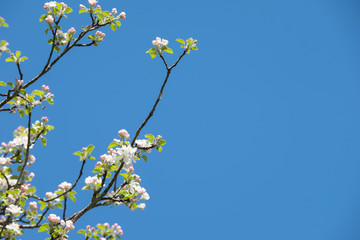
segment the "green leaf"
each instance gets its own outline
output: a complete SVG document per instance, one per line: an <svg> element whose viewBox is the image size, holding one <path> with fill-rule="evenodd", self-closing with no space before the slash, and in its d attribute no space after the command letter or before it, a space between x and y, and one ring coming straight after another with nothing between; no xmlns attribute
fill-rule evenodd
<svg viewBox="0 0 360 240"><path fill-rule="evenodd" d="M110 143L110 145L108 147L108 149L118 146L118 143L114 142Z"/></svg>
<svg viewBox="0 0 360 240"><path fill-rule="evenodd" d="M145 137L150 139L154 141L155 139L155 138L152 134L149 134L145 135Z"/></svg>
<svg viewBox="0 0 360 240"><path fill-rule="evenodd" d="M23 117L25 113L24 110L25 109L20 109L19 112L20 117Z"/></svg>
<svg viewBox="0 0 360 240"><path fill-rule="evenodd" d="M88 154L91 154L95 147L94 146L90 144L87 148L86 151Z"/></svg>
<svg viewBox="0 0 360 240"><path fill-rule="evenodd" d="M21 54L21 51L16 51L16 54L15 54L17 58L19 58Z"/></svg>
<svg viewBox="0 0 360 240"><path fill-rule="evenodd" d="M116 31L116 25L112 23L111 22L110 26L113 31Z"/></svg>
<svg viewBox="0 0 360 240"><path fill-rule="evenodd" d="M56 52L59 52L60 51L60 47L59 46L55 46L55 48L54 48Z"/></svg>
<svg viewBox="0 0 360 240"><path fill-rule="evenodd" d="M43 210L47 205L45 202L41 201L39 201L40 206L40 210L43 211Z"/></svg>
<svg viewBox="0 0 360 240"><path fill-rule="evenodd" d="M45 34L48 34L48 31L51 29L46 29L45 32Z"/></svg>
<svg viewBox="0 0 360 240"><path fill-rule="evenodd" d="M83 155L83 153L79 151L76 152L72 154L75 155L82 157Z"/></svg>
<svg viewBox="0 0 360 240"><path fill-rule="evenodd" d="M166 141L162 139L158 142L159 144L160 145L162 146L166 144Z"/></svg>
<svg viewBox="0 0 360 240"><path fill-rule="evenodd" d="M44 95L44 92L39 90L35 90L31 93L34 95L36 95L40 96Z"/></svg>
<svg viewBox="0 0 360 240"><path fill-rule="evenodd" d="M119 28L121 26L121 22L120 21L116 21L114 22Z"/></svg>
<svg viewBox="0 0 360 240"><path fill-rule="evenodd" d="M61 202L57 202L55 205L57 208L62 209L63 207L62 203Z"/></svg>
<svg viewBox="0 0 360 240"><path fill-rule="evenodd" d="M169 48L167 48L163 51L171 54L173 54L173 50Z"/></svg>
<svg viewBox="0 0 360 240"><path fill-rule="evenodd" d="M146 155L142 155L142 159L143 157L145 164L147 161L147 156Z"/></svg>
<svg viewBox="0 0 360 240"><path fill-rule="evenodd" d="M76 201L76 197L73 195L71 195L69 196L71 200L75 203Z"/></svg>
<svg viewBox="0 0 360 240"><path fill-rule="evenodd" d="M43 14L42 16L41 14L39 21L41 22L45 19L47 15Z"/></svg>
<svg viewBox="0 0 360 240"><path fill-rule="evenodd" d="M48 41L49 44L53 44L53 38L50 38Z"/></svg>
<svg viewBox="0 0 360 240"><path fill-rule="evenodd" d="M49 224L48 223L44 223L43 226L42 224L38 231L39 232L43 232L48 230L49 226Z"/></svg>
<svg viewBox="0 0 360 240"><path fill-rule="evenodd" d="M68 6L65 10L65 13L71 13L73 10L69 7Z"/></svg>
<svg viewBox="0 0 360 240"><path fill-rule="evenodd" d="M151 53L150 55L152 59L156 57L158 55L155 53Z"/></svg>
<svg viewBox="0 0 360 240"><path fill-rule="evenodd" d="M15 57L13 56L8 57L5 61L7 62L11 62L15 60Z"/></svg>
<svg viewBox="0 0 360 240"><path fill-rule="evenodd" d="M46 138L42 138L41 141L43 146L45 147L47 143L47 139Z"/></svg>
<svg viewBox="0 0 360 240"><path fill-rule="evenodd" d="M6 83L2 81L0 81L0 86L6 86Z"/></svg>
<svg viewBox="0 0 360 240"><path fill-rule="evenodd" d="M105 230L105 227L103 225L99 224L98 223L97 227L102 230Z"/></svg>
<svg viewBox="0 0 360 240"><path fill-rule="evenodd" d="M83 229L80 230L76 233L83 234L85 237L86 235L86 231Z"/></svg>
<svg viewBox="0 0 360 240"><path fill-rule="evenodd" d="M24 57L20 58L21 63L22 62L28 59L25 55Z"/></svg>
<svg viewBox="0 0 360 240"><path fill-rule="evenodd" d="M106 178L111 178L111 172L108 172L106 176Z"/></svg>
<svg viewBox="0 0 360 240"><path fill-rule="evenodd" d="M160 145L158 148L157 146L157 149L160 153L162 151L162 147Z"/></svg>
<svg viewBox="0 0 360 240"><path fill-rule="evenodd" d="M185 41L184 40L179 38L180 39L176 39L176 41L184 45L185 45Z"/></svg>
<svg viewBox="0 0 360 240"><path fill-rule="evenodd" d="M192 50L197 50L199 49L195 46L196 47L191 47Z"/></svg>

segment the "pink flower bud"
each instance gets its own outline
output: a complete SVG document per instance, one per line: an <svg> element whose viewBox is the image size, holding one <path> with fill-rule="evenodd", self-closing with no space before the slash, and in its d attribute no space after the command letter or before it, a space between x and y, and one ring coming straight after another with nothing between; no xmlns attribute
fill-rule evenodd
<svg viewBox="0 0 360 240"><path fill-rule="evenodd" d="M72 224L74 223L70 220L69 220L67 221L66 221L65 225L66 225L65 229L68 230L72 230L76 227Z"/></svg>
<svg viewBox="0 0 360 240"><path fill-rule="evenodd" d="M124 139L125 138L126 139L130 138L130 136L128 132L124 129L121 129L118 133L119 136Z"/></svg>
<svg viewBox="0 0 360 240"><path fill-rule="evenodd" d="M45 19L45 21L49 24L53 23L54 21L54 19L52 15L48 15Z"/></svg>
<svg viewBox="0 0 360 240"><path fill-rule="evenodd" d="M126 19L126 13L125 12L121 12L119 16L120 16L120 19Z"/></svg>
<svg viewBox="0 0 360 240"><path fill-rule="evenodd" d="M49 121L47 117L45 116L40 119L45 123L47 123Z"/></svg>
<svg viewBox="0 0 360 240"><path fill-rule="evenodd" d="M81 4L78 6L82 9L86 7L82 4Z"/></svg>
<svg viewBox="0 0 360 240"><path fill-rule="evenodd" d="M129 167L129 172L134 172L134 168L133 167Z"/></svg>
<svg viewBox="0 0 360 240"><path fill-rule="evenodd" d="M47 219L49 219L47 220L51 223L59 223L60 221L60 217L59 217L54 214L50 214Z"/></svg>
<svg viewBox="0 0 360 240"><path fill-rule="evenodd" d="M30 201L29 206L35 210L38 208L37 203L38 202L31 202Z"/></svg>
<svg viewBox="0 0 360 240"><path fill-rule="evenodd" d="M84 152L88 149L85 147L83 147L82 150Z"/></svg>
<svg viewBox="0 0 360 240"><path fill-rule="evenodd" d="M158 42L155 40L153 40L152 43L155 47L156 46L158 45Z"/></svg>
<svg viewBox="0 0 360 240"><path fill-rule="evenodd" d="M115 14L113 15L117 14L117 9L115 8L113 8L111 12L113 13L111 14Z"/></svg>
<svg viewBox="0 0 360 240"><path fill-rule="evenodd" d="M68 7L67 4L66 4L63 2L61 2L61 4L63 8L67 8Z"/></svg>
<svg viewBox="0 0 360 240"><path fill-rule="evenodd" d="M88 1L90 5L90 6L94 7L96 5L97 1L95 0L88 0Z"/></svg>
<svg viewBox="0 0 360 240"><path fill-rule="evenodd" d="M97 5L96 8L101 10L101 6L99 5Z"/></svg>
<svg viewBox="0 0 360 240"><path fill-rule="evenodd" d="M75 34L76 32L75 28L73 27L69 29L68 32L72 34Z"/></svg>
<svg viewBox="0 0 360 240"><path fill-rule="evenodd" d="M49 91L49 87L45 85L42 85L42 87L43 91L47 91L45 92Z"/></svg>

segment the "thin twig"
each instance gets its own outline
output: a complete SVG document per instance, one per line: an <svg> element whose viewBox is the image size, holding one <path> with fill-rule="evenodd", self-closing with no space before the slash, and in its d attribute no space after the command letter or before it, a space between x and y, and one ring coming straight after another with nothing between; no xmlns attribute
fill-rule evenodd
<svg viewBox="0 0 360 240"><path fill-rule="evenodd" d="M161 88L158 96L152 108L147 117L137 130L133 139L131 143L132 148L133 147L136 140L140 133L140 132L142 129L147 123L153 115L159 102L160 101L163 94L163 91L170 75L171 71L178 63L186 53L187 49L185 49L185 50L175 63L170 67L168 67L168 65L166 61L162 55L160 54L161 59L162 59L167 70L167 73L164 81Z"/></svg>

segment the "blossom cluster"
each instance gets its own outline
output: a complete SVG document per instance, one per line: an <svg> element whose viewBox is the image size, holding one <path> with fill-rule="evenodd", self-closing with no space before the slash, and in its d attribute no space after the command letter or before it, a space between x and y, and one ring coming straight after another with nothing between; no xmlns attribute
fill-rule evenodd
<svg viewBox="0 0 360 240"><path fill-rule="evenodd" d="M94 227L89 226L91 225L87 225L86 229L83 229L79 231L79 233L84 235L86 240L87 239L91 239L92 238L100 240L113 239L120 239L123 234L123 231L121 227L117 223L113 224L110 228L110 224L108 223L100 224L100 223L96 225L97 229Z"/></svg>

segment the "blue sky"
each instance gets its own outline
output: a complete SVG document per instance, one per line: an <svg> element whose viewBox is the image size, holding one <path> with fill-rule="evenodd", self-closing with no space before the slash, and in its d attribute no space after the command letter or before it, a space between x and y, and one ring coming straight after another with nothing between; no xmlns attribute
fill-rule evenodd
<svg viewBox="0 0 360 240"><path fill-rule="evenodd" d="M97 158L103 154L119 129L126 128L132 136L151 108L166 73L160 59L151 60L145 53L151 46L151 41L158 36L169 40L175 54L166 58L173 62L182 51L174 39L192 37L199 40L199 51L188 54L173 72L157 111L142 133L161 134L168 143L161 154L154 152L147 163L139 162L135 167L151 197L145 210L132 212L124 207L96 209L75 225L77 230L88 224L94 225L99 222L119 223L124 229L124 239L169 239L320 240L354 240L360 238L360 147L360 57L359 2L354 0L335 1L329 0L257 1L210 1L196 0L189 2L170 1L166 2L103 0L99 2L103 9L116 8L127 13L127 18L117 32L106 29L104 42L97 48L76 49L63 58L34 88L46 83L55 95L55 104L35 113L39 117L47 115L56 129L49 135L47 148L37 146L34 150L37 161L33 168L36 174L34 182L40 194L55 189L61 181L74 181L80 164L72 153L89 144L94 144ZM25 81L36 75L44 64L49 48L44 32L45 24L38 21L44 1L0 1L0 16L5 18L11 28L0 30L0 38L9 41L11 51L20 50L30 59L22 65ZM1 112L0 141L10 141L12 131L20 124L25 125L25 120ZM0 80L7 81L17 76L15 64L5 63L3 55L0 60ZM78 27L88 23L88 18L74 13L70 15L63 28ZM79 205L70 207L75 212L87 203L88 193L79 194ZM78 9L79 1L67 1L69 6ZM95 162L87 166L88 176L92 167Z"/></svg>

